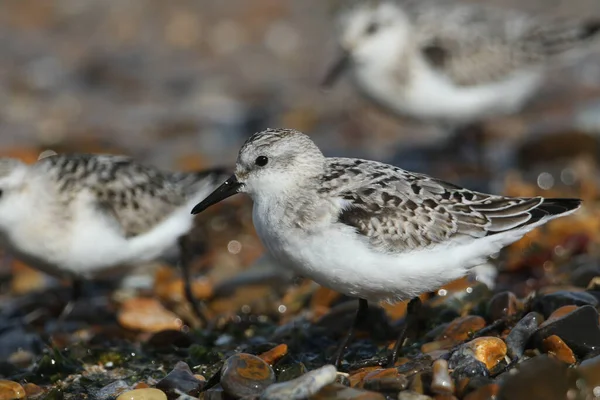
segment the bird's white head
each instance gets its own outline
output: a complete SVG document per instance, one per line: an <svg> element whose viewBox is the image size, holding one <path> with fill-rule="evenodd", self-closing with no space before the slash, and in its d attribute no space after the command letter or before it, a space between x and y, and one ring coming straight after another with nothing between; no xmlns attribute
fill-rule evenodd
<svg viewBox="0 0 600 400"><path fill-rule="evenodd" d="M344 3L336 17L336 28L338 40L342 53L336 63L332 64L323 82L323 86L332 86L335 82L349 67L360 68L365 65L395 65L409 44L411 28L411 21L400 0L351 0Z"/></svg>
<svg viewBox="0 0 600 400"><path fill-rule="evenodd" d="M397 0L381 0L377 1L371 0L367 1L363 0L355 3L340 12L337 19L337 26L339 41L342 48L350 53L354 62L359 63L383 57L392 50L402 47L408 37L410 26L410 22L408 17Z"/></svg>
<svg viewBox="0 0 600 400"><path fill-rule="evenodd" d="M191 211L195 214L220 201L237 193L247 193L256 200L262 196L277 196L302 186L312 179L323 173L325 158L313 141L306 135L298 131L290 129L269 129L253 135L246 141L240 150L236 164L236 173Z"/></svg>
<svg viewBox="0 0 600 400"><path fill-rule="evenodd" d="M24 163L16 159L10 158L0 158L0 222L7 220L11 220L11 217L14 213L15 200L22 191L26 184L26 175L29 167Z"/></svg>

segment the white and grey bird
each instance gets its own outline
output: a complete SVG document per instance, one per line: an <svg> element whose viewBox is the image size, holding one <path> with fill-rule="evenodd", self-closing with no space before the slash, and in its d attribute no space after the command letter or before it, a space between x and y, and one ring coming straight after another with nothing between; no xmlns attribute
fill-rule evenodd
<svg viewBox="0 0 600 400"><path fill-rule="evenodd" d="M176 246L178 238L189 231L194 220L189 214L189 208L207 196L226 176L224 169L212 169L197 173L172 173L137 163L126 156L74 154L61 154L43 158L30 165L13 158L0 158L0 243L11 253L31 266L56 277L77 280L101 277L107 274L127 272L127 267L154 260Z"/></svg>
<svg viewBox="0 0 600 400"><path fill-rule="evenodd" d="M462 126L474 123L490 117L513 113L521 109L543 82L544 73L550 68L563 65L589 50L600 38L600 18L585 20L558 20L539 17L478 3L463 4L445 0L350 0L341 6L336 18L337 36L343 54L332 67L324 80L324 85L330 86L347 69L359 92L383 108L395 114L435 123Z"/></svg>
<svg viewBox="0 0 600 400"><path fill-rule="evenodd" d="M421 174L409 172L388 164L359 159L325 157L311 139L303 133L288 129L270 129L251 136L242 147L238 155L235 174L192 210L195 214L236 193L248 193L253 200L253 220L256 230L264 245L276 259L296 272L338 292L361 299L361 310L366 310L366 301L396 301L409 299L466 275L471 268L483 263L487 257L519 239L529 231L557 217L570 214L580 207L580 199L530 198L515 198L476 192Z"/></svg>

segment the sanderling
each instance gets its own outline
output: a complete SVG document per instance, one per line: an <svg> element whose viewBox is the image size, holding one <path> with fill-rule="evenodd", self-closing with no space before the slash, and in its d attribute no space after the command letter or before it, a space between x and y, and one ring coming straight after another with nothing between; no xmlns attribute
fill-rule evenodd
<svg viewBox="0 0 600 400"><path fill-rule="evenodd" d="M188 209L209 194L226 176L224 170L214 169L196 173L172 173L136 163L126 156L71 154L62 154L42 158L32 165L10 158L0 158L0 241L11 253L31 266L56 277L74 280L74 297L78 296L82 280L125 271L126 267L157 259L167 251L175 247L179 238L187 233L194 222Z"/></svg>
<svg viewBox="0 0 600 400"><path fill-rule="evenodd" d="M548 67L561 65L556 61L578 59L572 56L589 47L589 43L600 37L600 19L585 21L555 21L479 4L458 4L446 1L408 0L357 0L344 3L337 16L338 40L343 53L338 62L333 65L323 82L325 86L331 85L343 71L349 70L359 91L380 106L395 114L437 123L463 126L494 116L513 113L521 109L539 86Z"/></svg>
<svg viewBox="0 0 600 400"><path fill-rule="evenodd" d="M270 129L250 136L238 154L235 174L195 207L191 213L198 213L218 202L237 193L248 193L253 200L253 219L256 230L266 248L281 263L327 287L360 300L356 321L361 321L367 310L367 301L397 301L413 298L467 274L470 268L482 264L487 257L521 238L524 234L554 218L574 212L581 204L580 199L516 198L475 192L422 174L413 173L380 162L346 158L326 158L308 136L291 129ZM336 352L337 364L353 330ZM398 340L392 359L396 357L402 340Z"/></svg>

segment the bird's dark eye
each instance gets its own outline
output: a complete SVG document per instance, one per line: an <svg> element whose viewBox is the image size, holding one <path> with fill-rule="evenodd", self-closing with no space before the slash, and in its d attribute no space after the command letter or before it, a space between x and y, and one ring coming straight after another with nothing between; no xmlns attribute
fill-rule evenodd
<svg viewBox="0 0 600 400"><path fill-rule="evenodd" d="M258 156L255 161L255 163L256 165L261 167L266 165L268 162L268 158L265 156Z"/></svg>
<svg viewBox="0 0 600 400"><path fill-rule="evenodd" d="M379 24L376 22L372 22L367 26L366 30L366 34L369 35L371 35L377 32L379 28Z"/></svg>

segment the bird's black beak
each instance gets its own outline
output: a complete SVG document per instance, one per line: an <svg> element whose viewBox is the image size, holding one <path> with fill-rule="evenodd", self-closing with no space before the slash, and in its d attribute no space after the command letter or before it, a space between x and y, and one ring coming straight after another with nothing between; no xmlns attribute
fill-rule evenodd
<svg viewBox="0 0 600 400"><path fill-rule="evenodd" d="M343 50L336 61L331 66L327 72L321 84L321 88L329 88L334 85L337 81L346 71L350 65L351 59L349 51Z"/></svg>
<svg viewBox="0 0 600 400"><path fill-rule="evenodd" d="M238 193L243 184L237 181L237 176L233 175L228 179L216 189L201 202L194 207L191 213L193 214L197 214L203 211L209 207L221 201Z"/></svg>

